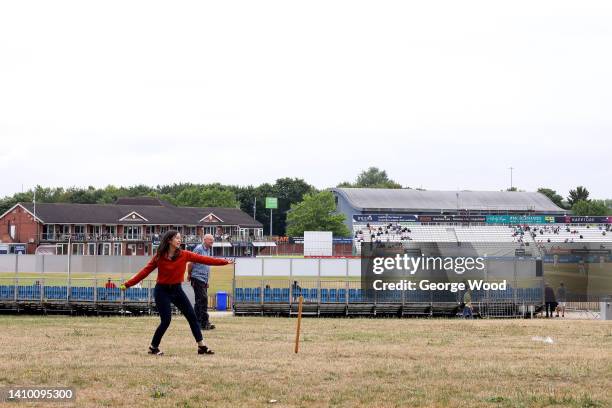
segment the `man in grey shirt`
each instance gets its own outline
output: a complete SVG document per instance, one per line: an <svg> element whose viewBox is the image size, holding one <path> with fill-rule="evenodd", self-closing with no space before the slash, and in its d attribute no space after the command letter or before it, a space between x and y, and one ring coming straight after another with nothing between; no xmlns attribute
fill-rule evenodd
<svg viewBox="0 0 612 408"><path fill-rule="evenodd" d="M193 287L195 296L195 310L196 316L201 326L202 330L211 330L215 328L215 325L211 324L209 319L209 315L207 311L208 307L208 286L210 271L210 266L202 264L190 264L189 269L189 275L192 287ZM213 249L214 237L210 234L205 234L203 238L203 244L197 245L193 252L200 255L209 256L213 256Z"/></svg>

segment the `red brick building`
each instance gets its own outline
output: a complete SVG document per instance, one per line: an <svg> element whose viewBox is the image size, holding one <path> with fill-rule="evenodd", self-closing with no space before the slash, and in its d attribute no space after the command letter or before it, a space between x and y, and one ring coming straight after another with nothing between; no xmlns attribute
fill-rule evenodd
<svg viewBox="0 0 612 408"><path fill-rule="evenodd" d="M54 248L56 254L93 255L153 255L162 234L170 229L177 229L183 236L183 240L188 246L200 242L203 233L212 233L215 237L215 255L237 256L250 254L254 242L263 241L263 225L241 210L233 208L212 208L178 207L156 198L148 197L121 198L114 204L37 203L35 207L33 203L18 203L0 216L0 244L26 243L27 253L34 253L39 245Z"/></svg>

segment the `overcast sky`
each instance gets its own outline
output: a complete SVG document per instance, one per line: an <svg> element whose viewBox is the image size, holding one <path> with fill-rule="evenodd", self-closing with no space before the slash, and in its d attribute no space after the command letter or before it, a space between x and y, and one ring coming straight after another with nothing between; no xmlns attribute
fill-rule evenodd
<svg viewBox="0 0 612 408"><path fill-rule="evenodd" d="M354 179L362 169L377 165L402 185L437 190L497 190L509 187L512 165L515 186L531 191L545 185L563 194L580 183L588 187L593 198L612 198L612 3L608 1L432 1L244 1L186 2L118 1L13 1L0 2L0 197L38 185L49 186L163 184L176 182L258 184L282 177L300 177L320 188Z"/></svg>

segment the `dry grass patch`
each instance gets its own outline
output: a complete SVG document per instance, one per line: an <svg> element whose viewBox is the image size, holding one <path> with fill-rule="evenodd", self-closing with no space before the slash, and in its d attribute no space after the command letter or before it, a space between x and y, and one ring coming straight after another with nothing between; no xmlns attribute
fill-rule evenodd
<svg viewBox="0 0 612 408"><path fill-rule="evenodd" d="M74 386L77 390L78 406L198 407L203 406L373 406L542 407L611 407L610 381L612 374L612 323L599 321L519 320L333 319L303 319L303 342L298 356L292 353L295 320L284 318L217 318L218 330L204 333L210 345L218 353L214 356L198 356L186 322L181 316L176 316L161 346L167 355L160 358L147 355L146 348L158 321L157 317L127 318L1 316L0 321L0 385ZM552 345L533 341L532 336L551 336L556 342Z"/></svg>

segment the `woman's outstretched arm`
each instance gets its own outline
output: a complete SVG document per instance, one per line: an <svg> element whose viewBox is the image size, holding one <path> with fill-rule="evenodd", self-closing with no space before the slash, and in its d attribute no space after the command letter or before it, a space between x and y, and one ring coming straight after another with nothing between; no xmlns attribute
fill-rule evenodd
<svg viewBox="0 0 612 408"><path fill-rule="evenodd" d="M147 264L144 268L140 270L137 274L127 281L124 284L126 288L133 286L148 276L151 272L157 268L157 256L154 256Z"/></svg>
<svg viewBox="0 0 612 408"><path fill-rule="evenodd" d="M189 251L183 251L186 255L187 261L197 263L209 265L218 265L216 266L226 265L231 262L225 259L199 255Z"/></svg>

